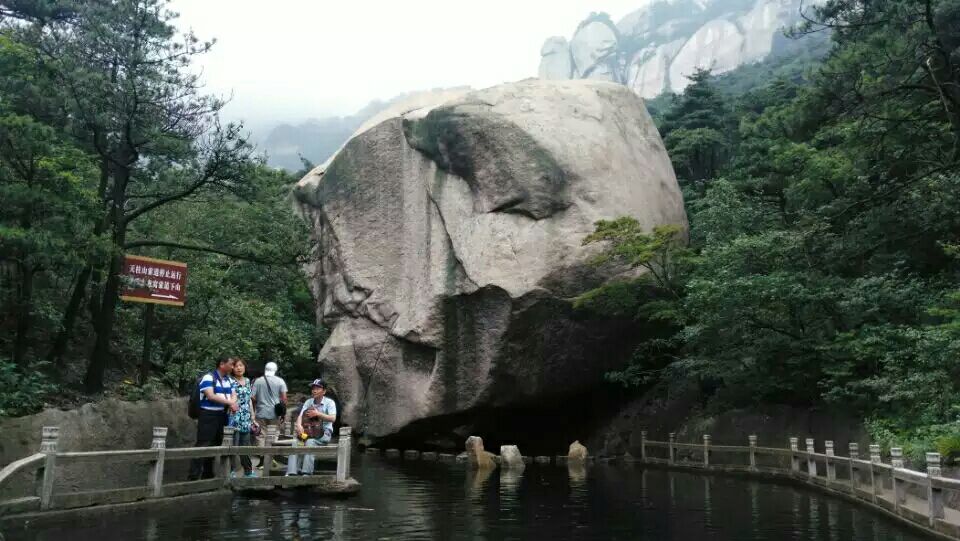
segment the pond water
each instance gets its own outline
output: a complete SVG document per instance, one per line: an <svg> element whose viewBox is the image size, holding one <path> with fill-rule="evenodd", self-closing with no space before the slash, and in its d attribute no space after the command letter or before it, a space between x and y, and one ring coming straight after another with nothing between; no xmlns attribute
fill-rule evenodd
<svg viewBox="0 0 960 541"><path fill-rule="evenodd" d="M298 492L267 498L210 499L206 504L193 503L150 510L110 512L87 518L16 525L4 532L6 540L68 541L143 540L289 540L510 539L620 539L659 541L729 540L866 541L912 541L926 538L878 514L820 494L797 487L725 477L704 476L660 470L598 465L583 470L531 465L520 475L497 472L483 476L457 465L395 461L359 456L354 465L354 476L364 485L358 497L336 501Z"/></svg>

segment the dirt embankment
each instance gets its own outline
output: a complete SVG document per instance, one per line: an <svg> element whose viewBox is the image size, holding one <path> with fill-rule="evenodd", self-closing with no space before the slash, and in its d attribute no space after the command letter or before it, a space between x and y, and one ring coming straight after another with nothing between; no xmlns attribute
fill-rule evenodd
<svg viewBox="0 0 960 541"><path fill-rule="evenodd" d="M60 426L59 449L65 451L150 448L153 426L168 427L167 447L193 446L196 434L196 422L188 417L185 397L150 401L130 402L112 399L86 404L74 410L48 409L36 414L17 418L0 418L0 468L17 459L39 452L42 426ZM105 462L59 467L58 486L66 490L88 490L134 486L146 482L147 468L146 464L116 463ZM27 475L4 488L3 495L23 494L32 490L34 480ZM166 467L170 478L185 477L186 465L173 462Z"/></svg>

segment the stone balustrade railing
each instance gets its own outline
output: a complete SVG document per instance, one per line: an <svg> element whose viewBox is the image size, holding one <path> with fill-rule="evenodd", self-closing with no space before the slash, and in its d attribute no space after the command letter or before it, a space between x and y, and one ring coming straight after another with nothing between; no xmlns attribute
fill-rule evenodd
<svg viewBox="0 0 960 541"><path fill-rule="evenodd" d="M861 458L858 442L849 443L847 456L838 455L833 441L823 441L823 452L817 452L814 439L806 438L802 449L799 438L791 437L787 448L761 447L756 435L749 436L747 446L714 445L709 435L704 435L701 443L679 443L674 433L669 434L667 441L649 440L646 431L641 431L640 456L635 462L685 468L747 473L798 481L879 509L899 519L946 537L960 540L960 511L946 506L946 491L960 491L960 480L942 476L940 453L926 453L926 473L905 468L901 447L892 447L889 453L889 463L883 462L880 445L869 445L869 457Z"/></svg>
<svg viewBox="0 0 960 541"><path fill-rule="evenodd" d="M154 427L150 449L67 452L59 450L60 427L44 427L38 453L14 462L0 470L0 490L17 476L32 472L36 481L36 492L0 501L0 516L132 502L228 489L261 490L307 486L318 488L329 493L354 493L360 485L350 477L351 447L351 427L341 427L337 444L317 447L293 447L290 441L277 441L277 427L269 426L265 435L266 446L233 446L233 427L225 427L222 445L210 447L166 448L167 427ZM55 492L58 468L84 462L137 462L148 464L147 482L141 486L102 490L63 492ZM319 461L336 461L336 474L290 477L274 475L270 468L275 456L291 456L311 454ZM195 481L165 482L165 466L170 460L212 458L215 462L216 478ZM232 456L263 456L264 467L261 477L230 477Z"/></svg>

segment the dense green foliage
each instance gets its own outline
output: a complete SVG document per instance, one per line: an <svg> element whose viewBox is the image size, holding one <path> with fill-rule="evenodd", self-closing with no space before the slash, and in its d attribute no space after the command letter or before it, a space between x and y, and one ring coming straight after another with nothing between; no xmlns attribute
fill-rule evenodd
<svg viewBox="0 0 960 541"><path fill-rule="evenodd" d="M213 45L176 31L166 0L106 1L49 0L38 2L0 2L0 299L0 378L33 390L30 401L11 395L0 406L1 414L18 414L38 408L53 382L62 397L83 388L88 392L107 391L136 396L181 388L222 354L232 353L249 359L254 370L268 360L278 360L289 378L311 378L311 359L323 336L316 330L310 294L300 268L312 250L307 229L294 213L288 192L296 177L265 168L239 125L222 124L217 117L223 101L204 94L190 61ZM120 302L120 270L124 253L185 261L190 268L186 308L157 306L149 333L145 333L145 306Z"/></svg>
<svg viewBox="0 0 960 541"><path fill-rule="evenodd" d="M917 446L956 446L960 408L960 330L957 243L960 238L960 3L955 0L832 0L820 7L798 34L829 29L832 46L821 60L761 82L754 78L764 70L751 67L717 78L699 72L683 95L673 97L654 112L686 198L690 228L688 249L675 242L671 249L687 263L669 282L653 271L633 287L653 287L682 295L660 295L653 307L635 311L638 320L670 320L669 330L639 349L632 365L610 377L632 385L681 377L700 382L715 407L784 403L802 406L832 405L860 412L885 439L917 439ZM613 226L604 221L595 237L610 240L611 253L644 267L652 238L604 234ZM605 296L595 290L580 302ZM629 228L630 219L620 219L617 229Z"/></svg>

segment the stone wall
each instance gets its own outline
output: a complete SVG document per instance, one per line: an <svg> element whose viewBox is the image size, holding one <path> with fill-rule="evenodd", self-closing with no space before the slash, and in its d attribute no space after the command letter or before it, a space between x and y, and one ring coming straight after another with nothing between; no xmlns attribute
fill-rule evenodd
<svg viewBox="0 0 960 541"><path fill-rule="evenodd" d="M792 407L783 405L767 405L749 409L732 409L720 412L704 412L702 394L692 387L667 390L657 388L624 404L617 414L598 425L588 440L587 446L598 451L598 456L618 456L628 452L638 456L641 430L646 430L650 440L666 441L670 432L676 433L677 442L702 443L702 434L711 434L715 445L747 445L748 435L757 435L760 446L787 448L790 437L798 437L802 443L807 438L815 438L819 452L825 440L833 440L839 449L846 451L848 442L858 442L863 450L868 448L869 439L861 420L843 412L834 410Z"/></svg>

